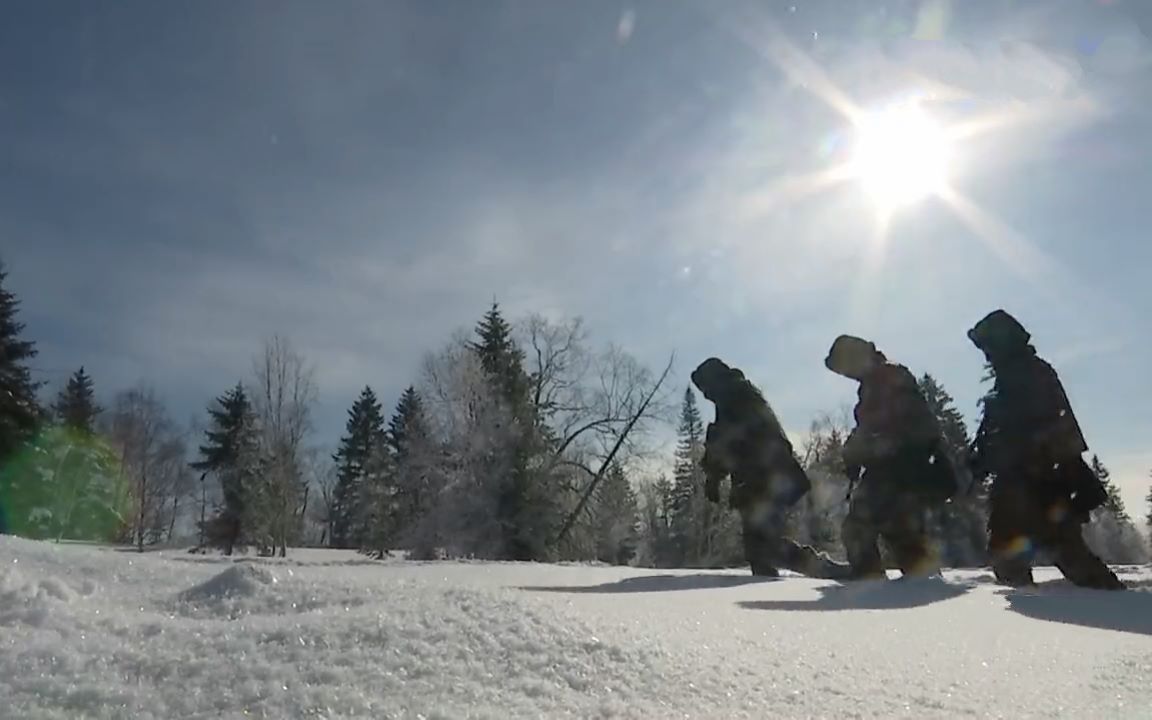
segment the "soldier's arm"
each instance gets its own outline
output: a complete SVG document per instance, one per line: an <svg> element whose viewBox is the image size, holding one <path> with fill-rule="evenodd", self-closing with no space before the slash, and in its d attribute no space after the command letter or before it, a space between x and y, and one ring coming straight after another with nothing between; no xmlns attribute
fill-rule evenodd
<svg viewBox="0 0 1152 720"><path fill-rule="evenodd" d="M976 485L985 479L989 472L986 466L986 449L989 421L986 413L982 418L974 437L968 448L966 463L972 478L969 489L970 494Z"/></svg>
<svg viewBox="0 0 1152 720"><path fill-rule="evenodd" d="M716 428L715 423L710 423L707 428L704 452L700 464L705 476L705 495L708 500L714 502L719 502L719 483L732 472L728 462L728 451L721 445L720 433Z"/></svg>

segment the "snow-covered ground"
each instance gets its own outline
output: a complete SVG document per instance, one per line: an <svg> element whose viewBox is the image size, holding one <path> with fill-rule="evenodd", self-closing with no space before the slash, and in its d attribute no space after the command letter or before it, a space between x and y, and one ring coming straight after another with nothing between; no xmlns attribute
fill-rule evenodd
<svg viewBox="0 0 1152 720"><path fill-rule="evenodd" d="M340 551L295 551L288 560L235 560L170 552L136 554L108 548L45 544L0 536L0 718L406 718L633 717L658 718L1037 717L1152 718L1152 571L1126 568L1124 577L1147 589L1115 594L1078 590L1055 580L1028 594L1001 589L983 572L949 572L946 580L843 585L795 577L757 582L742 571L668 571L600 567L486 563L377 563Z"/></svg>

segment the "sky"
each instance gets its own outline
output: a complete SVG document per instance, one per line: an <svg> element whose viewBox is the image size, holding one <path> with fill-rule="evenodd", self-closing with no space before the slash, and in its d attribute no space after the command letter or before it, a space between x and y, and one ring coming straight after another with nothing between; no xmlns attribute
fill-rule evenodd
<svg viewBox="0 0 1152 720"><path fill-rule="evenodd" d="M966 330L993 308L1007 308L1031 330L1037 350L1058 369L1092 448L1116 475L1130 509L1143 516L1152 463L1152 388L1146 315L1152 307L1147 201L1152 180L1152 10L1139 0L965 0L733 2L496 0L87 2L21 0L0 8L0 252L38 355L34 369L51 391L82 364L105 395L140 382L154 386L178 418L191 418L249 371L263 337L287 336L317 367L317 440L335 443L347 408L366 383L389 405L419 376L421 359L499 300L509 315L582 316L597 342L616 342L655 368L676 352L675 382L683 386L695 364L714 354L739 367L761 387L790 431L802 434L813 416L852 403L856 388L821 364L834 337L845 332L870 338L893 360L938 377L971 421L982 393L983 357L965 338ZM956 142L949 194L902 206L883 226L861 182L814 182L845 161L854 134L849 108L867 109L914 96L945 126L977 129Z"/></svg>

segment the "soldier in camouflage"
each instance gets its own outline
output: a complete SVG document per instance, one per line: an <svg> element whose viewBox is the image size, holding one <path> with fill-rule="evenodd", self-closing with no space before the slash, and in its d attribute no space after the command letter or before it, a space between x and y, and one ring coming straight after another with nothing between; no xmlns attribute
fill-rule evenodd
<svg viewBox="0 0 1152 720"><path fill-rule="evenodd" d="M798 544L784 537L784 513L810 490L810 481L794 455L792 446L778 420L759 390L738 370L715 358L710 358L697 367L690 380L716 408L716 420L707 427L705 451L701 464L706 479L705 492L709 502L720 502L720 482L727 477L731 477L730 506L740 512L745 553L754 575L777 576L779 567L814 577L847 578L849 568L808 546Z"/></svg>
<svg viewBox="0 0 1152 720"><path fill-rule="evenodd" d="M1022 586L1033 584L1031 565L1035 551L1042 548L1052 553L1057 567L1075 585L1102 589L1125 589L1125 585L1084 543L1081 526L1106 499L1105 488L1081 457L1088 448L1056 371L1035 353L1029 332L1011 315L999 309L986 316L967 333L969 338L985 355L994 375L994 386L984 403L984 414L972 448L971 464L976 478L994 477L990 493L989 549L996 578L1005 585Z"/></svg>
<svg viewBox="0 0 1152 720"><path fill-rule="evenodd" d="M904 575L930 575L939 573L939 552L928 536L927 513L943 504L956 490L955 471L947 455L937 421L908 368L889 362L873 343L844 334L835 341L824 363L831 371L859 382L858 401L854 409L855 427L843 446L844 467L850 483L849 510L842 527L842 538L855 578L886 578L877 540L883 538L893 552L893 559Z"/></svg>

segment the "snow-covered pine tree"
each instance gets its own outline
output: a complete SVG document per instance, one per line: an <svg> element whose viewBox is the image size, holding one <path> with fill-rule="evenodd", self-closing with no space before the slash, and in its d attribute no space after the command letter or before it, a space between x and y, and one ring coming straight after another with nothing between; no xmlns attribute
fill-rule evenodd
<svg viewBox="0 0 1152 720"><path fill-rule="evenodd" d="M640 549L637 560L638 564L648 567L674 567L677 553L671 531L671 525L674 514L673 509L673 484L664 474L653 480L649 480L641 483L638 495L641 508Z"/></svg>
<svg viewBox="0 0 1152 720"><path fill-rule="evenodd" d="M1090 462L1090 468L1104 486L1107 493L1107 498L1104 504L1092 512L1091 521L1083 529L1085 540L1094 551L1106 562L1116 564L1134 564L1146 562L1149 556L1144 540L1135 524L1127 513L1118 489L1112 481L1110 472L1097 455L1093 455Z"/></svg>
<svg viewBox="0 0 1152 720"><path fill-rule="evenodd" d="M959 489L953 498L940 512L938 518L942 543L942 560L945 565L953 567L965 567L982 566L987 560L986 541L987 511L987 486L984 482L974 487L966 460L971 439L963 416L955 407L953 398L931 374L925 373L919 380L920 390L937 420L954 468L957 474Z"/></svg>
<svg viewBox="0 0 1152 720"><path fill-rule="evenodd" d="M731 486L729 482L722 485L720 503L713 503L707 499L704 492L705 478L700 463L704 453L705 439L705 427L694 390L687 386L682 403L672 483L669 494L670 504L669 526L673 550L669 559L674 566L710 566L738 564L742 557L739 516L729 509L727 499Z"/></svg>
<svg viewBox="0 0 1152 720"><path fill-rule="evenodd" d="M1093 473L1101 482L1105 489L1107 497L1103 505L1097 510L1107 512L1119 518L1130 520L1118 489L1112 481L1110 472L1097 455L1093 454L1090 460L1090 467Z"/></svg>
<svg viewBox="0 0 1152 720"><path fill-rule="evenodd" d="M61 389L53 406L53 411L57 422L69 428L86 433L93 433L95 425L95 421L102 409L96 404L92 379L82 366L70 377L65 387Z"/></svg>
<svg viewBox="0 0 1152 720"><path fill-rule="evenodd" d="M1148 509L1148 513L1145 517L1145 528L1149 538L1150 548L1149 548L1152 553L1152 487L1150 487L1148 494L1145 499Z"/></svg>
<svg viewBox="0 0 1152 720"><path fill-rule="evenodd" d="M24 506L17 511L24 524L20 534L38 538L108 541L115 539L127 511L124 488L115 467L115 457L107 444L92 429L97 410L93 398L91 380L80 370L61 392L55 407L61 422L59 426L45 428L11 464L12 478L20 490L12 494L15 501ZM63 407L69 408L67 415L58 411Z"/></svg>
<svg viewBox="0 0 1152 720"><path fill-rule="evenodd" d="M493 304L475 329L477 339L468 345L479 360L488 382L500 403L500 407L491 409L493 439L495 444L485 479L495 491L496 511L503 539L502 557L511 560L538 560L547 557L549 543L560 521L560 507L554 488L549 487L548 477L540 471L538 459L544 453L546 440L539 425L529 398L530 379L524 369L524 355L514 339L512 327L505 319L497 303Z"/></svg>
<svg viewBox="0 0 1152 720"><path fill-rule="evenodd" d="M36 395L40 384L32 381L28 362L38 354L34 343L21 338L25 325L17 320L20 302L6 286L7 274L4 264L0 261L0 533L6 532L23 533L29 520L28 513L35 509L40 489L36 487L39 479L20 471L20 464L14 462L15 456L36 433L41 414Z"/></svg>
<svg viewBox="0 0 1152 720"><path fill-rule="evenodd" d="M504 317L498 303L494 303L475 328L476 339L469 346L477 356L491 384L506 404L515 419L522 420L522 413L529 408L528 395L530 380L524 369L524 354L515 341L512 326Z"/></svg>
<svg viewBox="0 0 1152 720"><path fill-rule="evenodd" d="M33 382L28 364L37 354L34 342L21 338L25 325L17 320L20 302L12 291L6 287L7 274L5 266L0 261L0 464L34 435L41 416L36 394L42 383Z"/></svg>
<svg viewBox="0 0 1152 720"><path fill-rule="evenodd" d="M1145 518L1145 524L1150 543L1150 549L1152 549L1152 488L1151 486L1145 500L1148 507L1148 512Z"/></svg>
<svg viewBox="0 0 1152 720"><path fill-rule="evenodd" d="M798 539L835 556L842 556L841 526L847 513L847 501L848 479L845 474L841 451L849 431L845 420L824 413L811 423L802 458L802 464L812 483L812 489L790 513L790 520Z"/></svg>
<svg viewBox="0 0 1152 720"><path fill-rule="evenodd" d="M385 507L390 499L386 479L379 474L380 453L385 452L384 433L384 421L381 406L373 390L366 386L348 411L345 433L333 458L337 464L337 480L334 494L332 546L341 548L364 547L369 535L383 536L385 529L380 526L388 520Z"/></svg>
<svg viewBox="0 0 1152 720"><path fill-rule="evenodd" d="M260 461L256 421L252 406L242 383L238 384L214 401L208 409L210 425L205 431L205 441L199 448L200 459L190 465L199 472L213 475L219 484L222 501L218 513L201 528L202 536L207 544L221 547L227 555L231 555L237 544L245 542L245 523L252 510L251 503L259 500L256 487Z"/></svg>
<svg viewBox="0 0 1152 720"><path fill-rule="evenodd" d="M392 459L396 494L395 510L392 522L398 536L404 543L412 530L418 527L434 502L436 489L431 484L430 468L432 444L431 434L422 399L414 387L410 386L403 393L389 422L386 439Z"/></svg>
<svg viewBox="0 0 1152 720"><path fill-rule="evenodd" d="M694 392L689 386L685 391L681 409L672 486L672 514L670 525L673 542L676 549L674 564L680 566L694 566L700 562L705 541L706 506L708 502L704 495L705 478L700 463L704 450L705 429Z"/></svg>
<svg viewBox="0 0 1152 720"><path fill-rule="evenodd" d="M599 561L617 565L630 564L637 552L639 528L639 511L637 497L625 472L619 464L612 463L594 494L593 515L597 545L596 556Z"/></svg>

